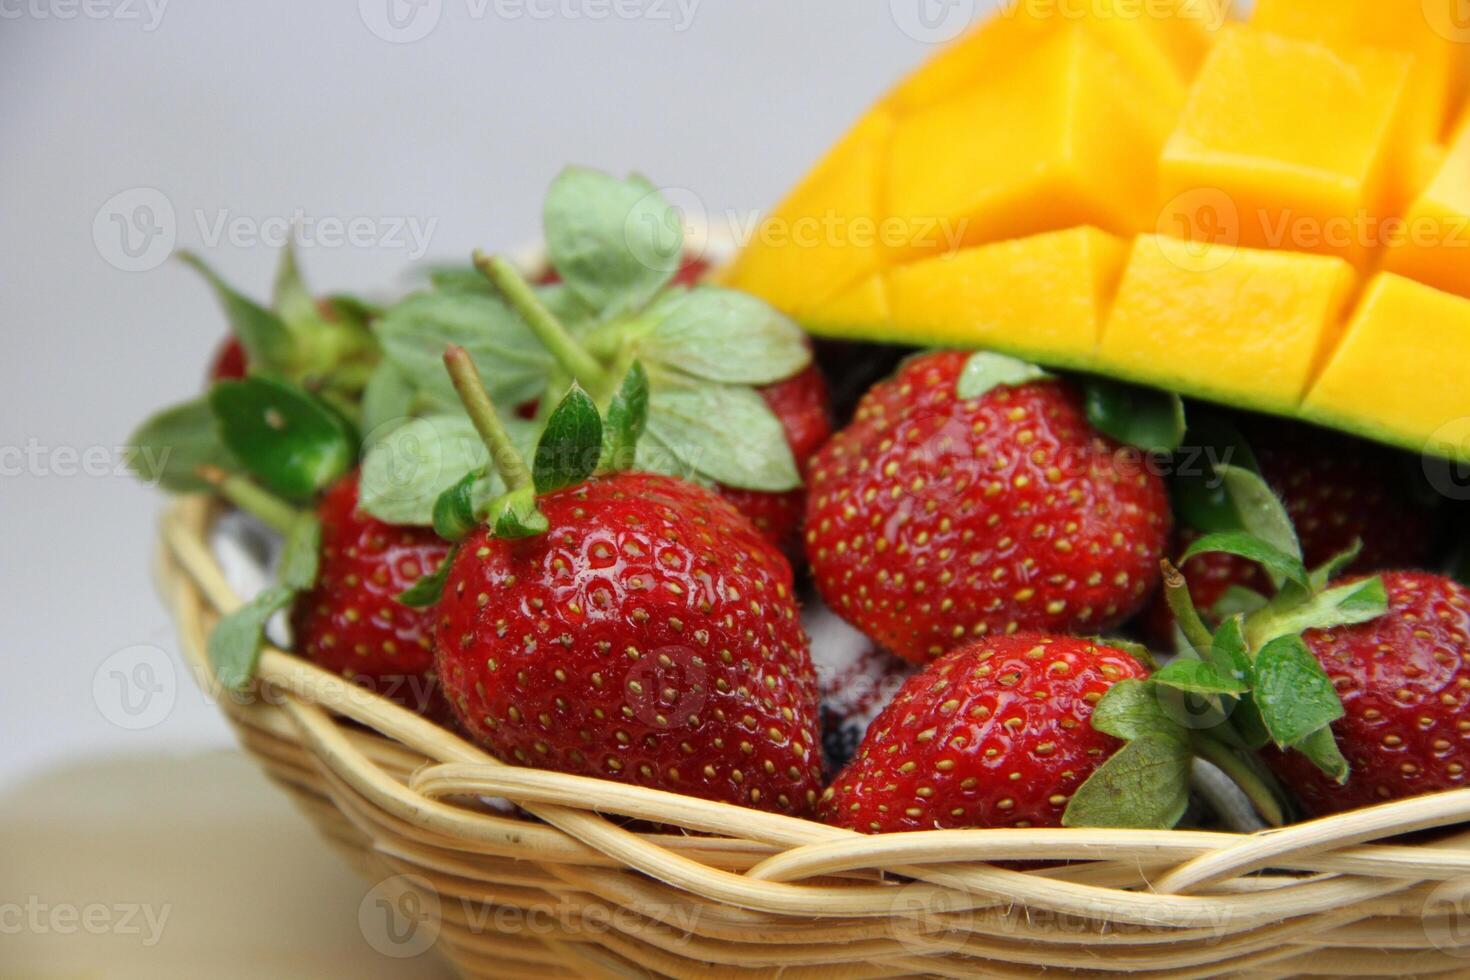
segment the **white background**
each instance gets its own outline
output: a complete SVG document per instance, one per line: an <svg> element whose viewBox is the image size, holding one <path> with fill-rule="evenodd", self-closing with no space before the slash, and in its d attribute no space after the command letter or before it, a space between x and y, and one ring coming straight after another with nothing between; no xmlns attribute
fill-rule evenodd
<svg viewBox="0 0 1470 980"><path fill-rule="evenodd" d="M64 760L109 753L192 752L230 742L216 711L179 671L176 701L159 723L135 732L113 724L93 693L93 678L111 655L143 644L177 657L171 626L150 584L149 563L161 498L122 475L73 475L67 452L115 453L146 412L194 393L224 322L201 281L175 261L132 273L115 268L117 236L104 206L119 192L151 187L174 209L178 246L199 249L234 283L264 298L276 257L272 247L204 240L222 213L251 227L301 211L310 219L367 217L384 233L393 217L434 224L428 259L460 259L474 247L507 248L536 236L542 190L566 161L644 172L661 185L689 188L714 215L770 206L884 88L988 0L685 0L688 24L677 0L424 0L434 29L414 43L391 43L372 33L390 0L172 0L155 22L144 0L0 0L0 522L0 788ZM318 246L301 254L306 275L317 290L401 291L411 258L391 242L374 247ZM915 8L927 4L942 27L917 39ZM594 17L598 10L644 11L642 18Z"/></svg>

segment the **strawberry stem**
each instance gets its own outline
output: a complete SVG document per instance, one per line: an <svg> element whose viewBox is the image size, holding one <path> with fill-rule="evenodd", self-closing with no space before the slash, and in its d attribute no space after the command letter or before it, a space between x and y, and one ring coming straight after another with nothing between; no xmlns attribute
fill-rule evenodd
<svg viewBox="0 0 1470 980"><path fill-rule="evenodd" d="M1202 620L1195 606L1185 577L1179 569L1166 559L1162 562L1163 578L1167 603L1185 637L1194 648L1202 654L1206 654L1213 646L1214 641L1213 634Z"/></svg>
<svg viewBox="0 0 1470 980"><path fill-rule="evenodd" d="M482 379L472 358L462 346L449 345L444 354L444 361L456 390L465 409L490 454L491 461L511 492L533 487L532 473L516 448L484 386Z"/></svg>
<svg viewBox="0 0 1470 980"><path fill-rule="evenodd" d="M201 465L196 472L198 476L213 487L223 497L239 509L254 516L270 527L284 534L290 532L301 513L296 508L255 484L244 476L228 473L217 466Z"/></svg>
<svg viewBox="0 0 1470 980"><path fill-rule="evenodd" d="M1212 735L1196 730L1191 740L1198 756L1219 768L1247 797L1263 820L1272 827L1281 827L1287 822L1287 815L1281 803L1283 794L1273 778L1265 771L1251 764L1243 755Z"/></svg>
<svg viewBox="0 0 1470 980"><path fill-rule="evenodd" d="M514 266L502 257L491 257L477 250L473 256L476 267L489 279L510 305L526 322L541 343L563 368L600 403L612 392L616 380L570 333L551 311L546 307Z"/></svg>

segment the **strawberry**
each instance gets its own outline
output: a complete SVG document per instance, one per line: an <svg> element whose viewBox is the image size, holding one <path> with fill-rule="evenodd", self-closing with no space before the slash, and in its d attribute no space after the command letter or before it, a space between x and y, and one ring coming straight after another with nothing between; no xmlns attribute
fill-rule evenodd
<svg viewBox="0 0 1470 980"><path fill-rule="evenodd" d="M246 355L243 347L235 337L226 337L218 347L210 365L208 379L211 383L223 380L238 380L246 377L247 371Z"/></svg>
<svg viewBox="0 0 1470 980"><path fill-rule="evenodd" d="M816 453L831 435L831 418L826 382L819 369L814 364L793 377L757 390L780 421L797 465L804 476ZM719 492L754 523L769 540L789 556L799 556L801 551L800 530L806 502L806 491L800 488L782 493L770 493L720 486Z"/></svg>
<svg viewBox="0 0 1470 980"><path fill-rule="evenodd" d="M990 637L949 652L902 686L894 700L872 724L855 757L823 795L820 811L825 822L866 833L880 833L976 827L1060 827L1070 799L1090 776L1125 743L1090 726L1094 705L1119 680L1144 678L1148 672L1132 655L1092 640L1027 633Z"/></svg>
<svg viewBox="0 0 1470 980"><path fill-rule="evenodd" d="M451 546L428 528L393 526L364 513L358 506L359 480L355 472L328 489L316 511L321 524L321 559L316 585L294 602L291 619L296 650L326 669L338 673L414 709L431 714L442 702L433 668L433 614L398 603L395 598L442 563Z"/></svg>
<svg viewBox="0 0 1470 980"><path fill-rule="evenodd" d="M1019 384L998 383L962 399L958 387L971 355L941 351L915 358L865 396L851 425L832 439L815 459L809 480L806 551L817 584L829 605L881 645L921 664L975 637L1024 631L1098 632L1134 615L1156 583L1171 520L1162 481L1141 460L1089 425L1077 390L1064 380L1031 374Z"/></svg>
<svg viewBox="0 0 1470 980"><path fill-rule="evenodd" d="M491 525L471 529L448 564L435 630L438 671L457 717L471 736L503 760L620 781L779 812L807 815L815 805L821 774L815 677L797 611L791 567L744 517L712 491L667 476L613 471L590 476L604 435L597 408L575 387L549 419L532 474L516 455L465 351L451 348L445 362L511 493L488 506ZM636 405L646 406L646 378L636 366L608 411L608 427L635 441L641 426Z"/></svg>
<svg viewBox="0 0 1470 980"><path fill-rule="evenodd" d="M1333 682L1347 714L1331 726L1339 747L1352 769L1346 784L1337 784L1299 753L1266 752L1267 762L1296 793L1306 809L1314 815L1326 815L1376 803L1465 786L1470 749L1470 590L1450 579L1422 572L1390 572L1381 576L1388 595L1388 613L1368 622L1307 631L1302 638Z"/></svg>
<svg viewBox="0 0 1470 980"><path fill-rule="evenodd" d="M1250 447L1262 476L1279 497L1298 533L1305 563L1316 566L1362 542L1362 549L1347 571L1366 572L1424 565L1435 551L1437 523L1434 512L1413 499L1398 454L1305 425L1273 420L1243 419L1241 429L1250 436ZM1193 602L1206 615L1235 586L1266 595L1271 589L1269 580L1255 564L1233 555L1211 554L1194 558L1182 568L1189 581ZM1145 636L1158 646L1172 646L1174 620L1161 596L1156 597L1139 620ZM1201 535L1198 530L1182 527L1174 553L1180 554Z"/></svg>

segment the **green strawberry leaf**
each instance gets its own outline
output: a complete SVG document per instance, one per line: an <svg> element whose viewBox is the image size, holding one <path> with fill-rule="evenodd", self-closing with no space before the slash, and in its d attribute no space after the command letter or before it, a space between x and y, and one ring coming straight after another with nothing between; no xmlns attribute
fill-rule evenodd
<svg viewBox="0 0 1470 980"><path fill-rule="evenodd" d="M1240 517L1217 470L1219 464L1232 465L1258 473L1259 466L1251 449L1239 430L1219 414L1192 405L1186 437L1189 447L1176 455L1174 468L1170 478L1170 495L1178 525L1206 533L1242 530Z"/></svg>
<svg viewBox="0 0 1470 980"><path fill-rule="evenodd" d="M248 688L255 675L264 641L265 627L272 617L291 603L296 591L286 587L274 587L264 591L234 612L222 618L216 625L207 643L207 656L214 676L225 689L238 692Z"/></svg>
<svg viewBox="0 0 1470 980"><path fill-rule="evenodd" d="M433 526L436 533L445 540L459 542L469 535L479 524L479 518L476 512L476 489L487 477L486 469L481 468L468 473L436 499L433 511Z"/></svg>
<svg viewBox="0 0 1470 980"><path fill-rule="evenodd" d="M643 308L670 280L681 265L684 241L681 217L647 179L635 175L625 180L585 168L571 167L563 171L553 182L544 203L544 229L549 258L564 282L589 306L609 318Z"/></svg>
<svg viewBox="0 0 1470 980"><path fill-rule="evenodd" d="M1156 672L1151 679L1154 683L1189 693L1234 695L1246 692L1250 688L1244 681L1236 678L1209 662L1185 659L1177 659Z"/></svg>
<svg viewBox="0 0 1470 980"><path fill-rule="evenodd" d="M294 242L288 240L282 249L273 288L272 309L285 323L290 330L300 325L318 323L322 318L315 298L310 292L302 279L296 258Z"/></svg>
<svg viewBox="0 0 1470 980"><path fill-rule="evenodd" d="M126 453L127 462L141 480L174 493L209 492L211 487L197 476L200 466L214 466L228 471L236 469L239 465L221 439L214 415L206 398L202 397L164 410L150 417L130 437Z"/></svg>
<svg viewBox="0 0 1470 980"><path fill-rule="evenodd" d="M409 420L419 400L416 388L396 365L384 359L374 369L363 391L361 401L362 427L368 441L374 441L387 433L391 427Z"/></svg>
<svg viewBox="0 0 1470 980"><path fill-rule="evenodd" d="M356 433L334 408L295 385L271 376L255 375L245 380L216 383L208 399L224 443L252 475L274 492L293 499L307 499L337 480L353 466L358 452Z"/></svg>
<svg viewBox="0 0 1470 980"><path fill-rule="evenodd" d="M1310 629L1324 629L1373 621L1389 611L1389 601L1382 578L1373 577L1326 590L1280 607L1274 602L1247 619L1247 629L1252 645L1259 647L1287 634L1299 634Z"/></svg>
<svg viewBox="0 0 1470 980"><path fill-rule="evenodd" d="M244 348L250 367L288 372L293 366L295 341L289 326L280 316L238 292L223 281L196 253L181 250L178 257L201 274L212 288L224 310L231 332Z"/></svg>
<svg viewBox="0 0 1470 980"><path fill-rule="evenodd" d="M1200 652L1225 676L1243 685L1242 690L1248 689L1252 678L1253 669L1244 631L1244 622L1242 616L1236 615L1222 620L1220 627L1214 632L1209 649Z"/></svg>
<svg viewBox="0 0 1470 980"><path fill-rule="evenodd" d="M1222 465L1217 468L1228 495L1240 518L1240 526L1243 531L1264 541L1276 549L1301 562L1302 550L1295 529L1283 504L1260 475L1251 470L1231 465Z"/></svg>
<svg viewBox="0 0 1470 980"><path fill-rule="evenodd" d="M439 414L411 420L378 439L368 449L362 465L360 484L360 507L376 518L396 525L433 526L435 505L441 494L455 485L467 472L486 469L490 461L488 452L470 420L463 414ZM483 504L506 491L503 484L492 468L473 491L477 513L483 513ZM535 445L536 426L522 419L507 419L504 424L523 453Z"/></svg>
<svg viewBox="0 0 1470 980"><path fill-rule="evenodd" d="M435 292L412 295L387 310L375 327L385 356L414 388L441 406L457 406L459 401L443 365L443 352L450 345L464 347L474 360L493 401L509 409L538 398L554 365L525 322L497 297L469 292Z"/></svg>
<svg viewBox="0 0 1470 980"><path fill-rule="evenodd" d="M1329 677L1300 637L1293 635L1278 638L1266 645L1255 657L1254 700L1267 730L1277 746L1283 748L1295 746L1312 733L1343 717L1344 709Z"/></svg>
<svg viewBox="0 0 1470 980"><path fill-rule="evenodd" d="M1053 376L1037 365L1005 355L983 351L974 354L968 359L957 382L956 395L962 400L969 400L981 397L998 386L1017 386Z"/></svg>
<svg viewBox="0 0 1470 980"><path fill-rule="evenodd" d="M371 322L383 315L384 309L380 306L358 297L346 294L331 294L325 300L327 306L339 320L357 328L367 330Z"/></svg>
<svg viewBox="0 0 1470 980"><path fill-rule="evenodd" d="M1091 639L1099 645L1126 653L1132 657L1148 670L1153 672L1159 664L1152 651L1144 644L1114 636L1096 636Z"/></svg>
<svg viewBox="0 0 1470 980"><path fill-rule="evenodd" d="M1222 621L1232 616L1241 615L1247 616L1266 606L1269 600L1258 592L1241 585L1230 585L1210 610L1210 614L1216 621Z"/></svg>
<svg viewBox="0 0 1470 980"><path fill-rule="evenodd" d="M647 375L640 362L635 361L612 399L607 412L603 429L603 445L599 469L615 472L631 469L636 459L637 444L646 428L649 410L649 385Z"/></svg>
<svg viewBox="0 0 1470 980"><path fill-rule="evenodd" d="M1310 578L1300 559L1282 551L1266 540L1244 531L1212 533L1198 539L1186 551L1180 560L1181 564L1202 554L1213 553L1224 553L1236 555L1260 564L1271 574L1306 588L1310 588Z"/></svg>
<svg viewBox="0 0 1470 980"><path fill-rule="evenodd" d="M798 488L803 484L780 421L754 388L695 382L664 371L650 372L649 412L646 432L638 447L637 468L681 477L698 476L733 487L768 492L782 492Z"/></svg>
<svg viewBox="0 0 1470 980"><path fill-rule="evenodd" d="M1314 732L1295 745L1295 750L1300 752L1322 771L1340 785L1346 783L1350 773L1350 768L1337 743L1330 726L1326 726Z"/></svg>
<svg viewBox="0 0 1470 980"><path fill-rule="evenodd" d="M1183 737L1178 724L1163 707L1153 684L1147 681L1129 678L1113 684L1094 707L1091 718L1091 725L1095 730L1128 741L1150 734L1164 734Z"/></svg>
<svg viewBox="0 0 1470 980"><path fill-rule="evenodd" d="M573 384L551 415L536 448L533 464L533 478L537 494L546 494L584 482L596 470L603 446L603 426L595 402L578 384Z"/></svg>
<svg viewBox="0 0 1470 980"><path fill-rule="evenodd" d="M804 334L795 323L756 297L737 291L707 286L672 292L659 299L643 318L651 323L639 337L634 348L641 358L711 381L734 384L766 385L791 377L810 365L811 353Z"/></svg>
<svg viewBox="0 0 1470 980"><path fill-rule="evenodd" d="M1183 400L1178 394L1132 385L1097 377L1089 377L1083 383L1086 415L1094 427L1121 443L1152 453L1169 453L1178 449L1183 442L1187 426Z"/></svg>
<svg viewBox="0 0 1470 980"><path fill-rule="evenodd" d="M1063 816L1063 825L1069 827L1099 827L1148 829L1173 827L1183 816L1188 804L1192 753L1186 741L1170 735L1150 733L1141 735L1128 743L1093 773L1074 794Z"/></svg>
<svg viewBox="0 0 1470 980"><path fill-rule="evenodd" d="M1321 565L1311 571L1311 583L1314 591L1321 591L1334 579L1350 567L1361 554L1363 547L1362 539L1355 539L1352 545L1330 558Z"/></svg>
<svg viewBox="0 0 1470 980"><path fill-rule="evenodd" d="M541 535L549 531L549 522L537 506L534 488L527 487L508 493L498 498L491 505L488 519L495 537L507 539L518 539Z"/></svg>
<svg viewBox="0 0 1470 980"><path fill-rule="evenodd" d="M322 523L312 512L303 512L294 519L286 536L279 564L278 577L283 586L295 591L306 591L314 586L318 576L322 538Z"/></svg>
<svg viewBox="0 0 1470 980"><path fill-rule="evenodd" d="M1231 716L1231 722L1242 740L1249 749L1257 751L1269 744L1272 739L1253 696L1236 701L1235 709Z"/></svg>
<svg viewBox="0 0 1470 980"><path fill-rule="evenodd" d="M397 596L397 600L400 604L413 608L428 608L437 604L441 599L451 568L462 547L461 543L455 543L437 569L431 573L420 578L414 585Z"/></svg>

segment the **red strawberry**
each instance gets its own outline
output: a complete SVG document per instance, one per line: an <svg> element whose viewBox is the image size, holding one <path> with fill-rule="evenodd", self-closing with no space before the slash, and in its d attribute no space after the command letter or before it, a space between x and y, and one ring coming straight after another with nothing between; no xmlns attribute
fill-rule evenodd
<svg viewBox="0 0 1470 980"><path fill-rule="evenodd" d="M1413 499L1396 453L1312 427L1275 420L1267 423L1252 419L1243 423L1263 477L1281 499L1298 533L1307 566L1319 566L1361 540L1363 549L1348 571L1367 572L1424 565L1436 549L1436 515ZM1233 585L1267 595L1272 591L1269 580L1255 563L1231 555L1211 554L1192 559L1180 569L1187 575L1194 604L1206 615ZM1161 596L1151 603L1140 622L1147 637L1155 644L1173 646L1173 618ZM1175 553L1180 555L1198 536L1197 531L1181 529Z"/></svg>
<svg viewBox="0 0 1470 980"><path fill-rule="evenodd" d="M1371 622L1306 632L1303 638L1334 683L1347 714L1331 727L1352 772L1344 785L1337 785L1300 753L1265 752L1266 761L1313 815L1325 815L1386 801L1465 786L1470 750L1470 590L1447 578L1422 572L1393 572L1382 575L1389 599L1389 613Z"/></svg>
<svg viewBox="0 0 1470 980"><path fill-rule="evenodd" d="M1072 795L1124 742L1091 728L1092 707L1117 680L1145 678L1147 671L1131 655L1090 640L1025 633L988 638L951 652L905 683L889 707L874 721L856 755L822 797L821 814L825 822L867 833L879 833L975 827L1057 827Z"/></svg>
<svg viewBox="0 0 1470 980"><path fill-rule="evenodd" d="M831 435L831 419L826 381L815 364L789 379L759 389L760 394L781 422L794 457L801 472L805 475L815 454ZM801 488L783 493L768 493L721 486L718 491L758 527L770 541L790 556L799 555L801 550L799 533L806 502L806 491Z"/></svg>
<svg viewBox="0 0 1470 980"><path fill-rule="evenodd" d="M225 380L240 380L247 376L247 362L244 348L235 337L227 337L219 346L212 360L208 376L210 383Z"/></svg>
<svg viewBox="0 0 1470 980"><path fill-rule="evenodd" d="M426 574L436 570L451 548L429 528L392 526L358 509L358 476L354 473L336 484L323 496L317 512L322 524L322 550L317 584L295 602L291 617L296 649L324 668L342 674L409 707L431 714L442 704L433 669L433 613L400 604L395 598Z"/></svg>
<svg viewBox="0 0 1470 980"><path fill-rule="evenodd" d="M628 472L599 476L535 497L530 478L483 393L467 353L453 349L446 357L453 377L511 492L497 506L519 515L508 532L504 516L469 533L451 563L436 624L436 659L446 694L467 732L504 760L626 782L779 812L810 814L821 784L816 681L797 611L791 567L744 517L712 491L666 476ZM582 413L576 426L560 426L554 414L546 438L574 429L595 455L602 442L591 400L577 388L558 409ZM558 442L557 458L586 458L581 450ZM543 442L536 459L551 458L552 444Z"/></svg>
<svg viewBox="0 0 1470 980"><path fill-rule="evenodd" d="M817 456L809 481L806 550L818 585L830 606L883 646L921 663L977 637L1022 631L1099 633L1135 614L1155 584L1171 521L1162 481L1142 461L1090 427L1074 387L1056 378L993 388L978 398L961 401L955 386L969 355L943 351L914 359L864 397L853 424L833 438Z"/></svg>

